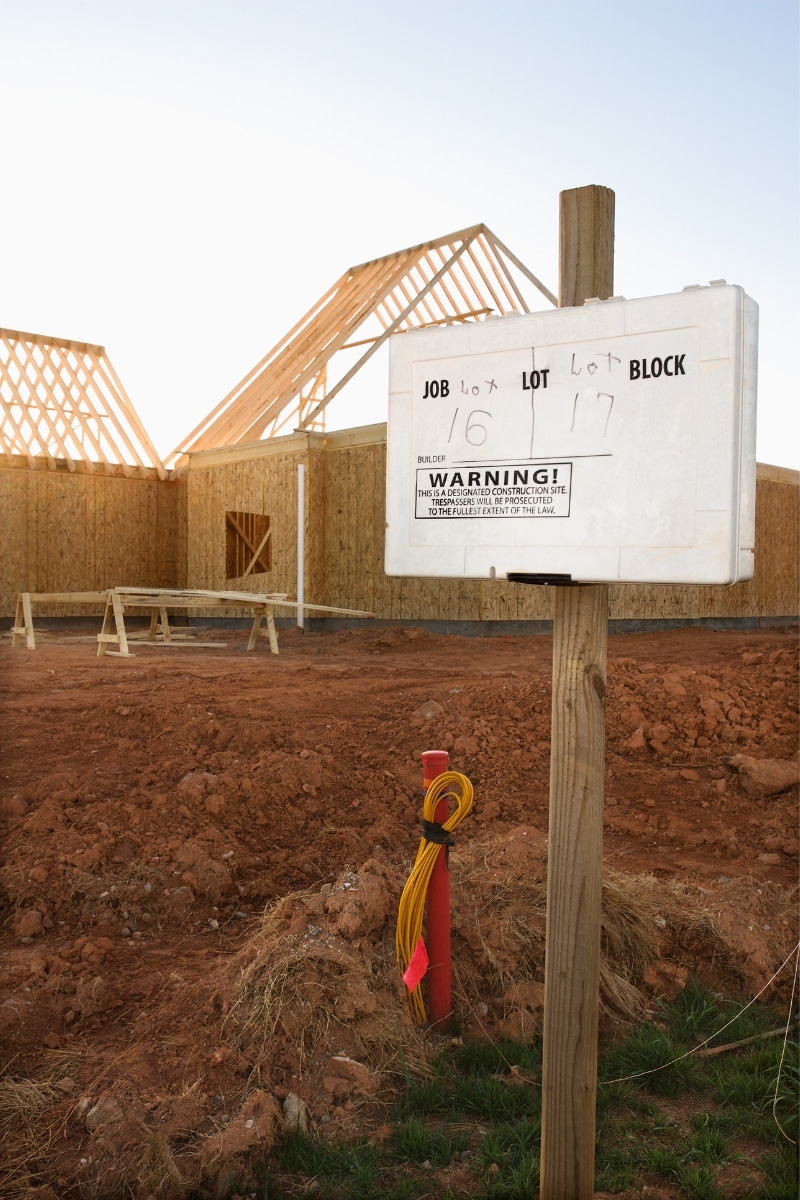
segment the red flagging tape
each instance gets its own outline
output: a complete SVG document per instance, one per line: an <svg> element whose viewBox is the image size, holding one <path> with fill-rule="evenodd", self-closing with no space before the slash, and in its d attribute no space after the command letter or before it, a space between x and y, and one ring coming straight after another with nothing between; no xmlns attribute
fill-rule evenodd
<svg viewBox="0 0 800 1200"><path fill-rule="evenodd" d="M429 964L429 959L423 939L420 937L407 968L403 975L403 981L411 992L419 985L426 972Z"/></svg>

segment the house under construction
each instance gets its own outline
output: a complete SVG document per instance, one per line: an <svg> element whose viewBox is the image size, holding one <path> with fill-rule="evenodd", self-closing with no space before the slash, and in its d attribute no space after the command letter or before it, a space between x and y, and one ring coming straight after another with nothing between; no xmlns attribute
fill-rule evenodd
<svg viewBox="0 0 800 1200"><path fill-rule="evenodd" d="M548 620L550 591L506 582L387 578L383 571L386 458L386 424L326 432L326 409L366 362L397 332L531 311L556 299L528 268L483 224L350 268L173 451L165 464L160 460L102 346L0 329L0 505L3 515L0 560L0 618L12 617L16 593L92 592L118 586L295 593L298 584L298 478L304 488L304 595L317 604L371 611L380 619L451 624ZM767 620L796 617L798 610L798 472L759 465L757 482L755 578L734 588L622 585L610 588L612 620ZM57 602L40 609L43 616L86 615L87 608Z"/></svg>

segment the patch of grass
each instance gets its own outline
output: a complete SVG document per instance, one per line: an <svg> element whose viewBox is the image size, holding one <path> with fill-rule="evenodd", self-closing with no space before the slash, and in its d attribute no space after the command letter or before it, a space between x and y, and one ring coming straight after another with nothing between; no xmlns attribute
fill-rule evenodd
<svg viewBox="0 0 800 1200"><path fill-rule="evenodd" d="M679 1166L680 1158L674 1147L677 1140L676 1128L664 1126L660 1113L652 1104L631 1092L621 1095L617 1102L608 1105L602 1117L598 1119L595 1160L597 1177L596 1186L610 1191L623 1190L644 1172L667 1176Z"/></svg>
<svg viewBox="0 0 800 1200"><path fill-rule="evenodd" d="M596 1164L595 1185L596 1189L614 1192L623 1191L633 1184L636 1174L636 1170L623 1150L614 1150L604 1157L604 1162Z"/></svg>
<svg viewBox="0 0 800 1200"><path fill-rule="evenodd" d="M505 1170L501 1167L497 1173L490 1173L485 1176L482 1192L477 1193L488 1200L528 1200L539 1195L539 1155L528 1155Z"/></svg>
<svg viewBox="0 0 800 1200"><path fill-rule="evenodd" d="M800 1057L796 1043L790 1050L780 1067L780 1074L776 1074L775 1084L772 1090L773 1100L773 1113L787 1139L797 1145L800 1141Z"/></svg>
<svg viewBox="0 0 800 1200"><path fill-rule="evenodd" d="M409 1080L405 1089L398 1097L395 1104L394 1115L395 1119L400 1121L448 1112L451 1108L449 1099L455 1078L454 1073L439 1063L432 1079Z"/></svg>
<svg viewBox="0 0 800 1200"><path fill-rule="evenodd" d="M277 1155L278 1160L286 1171L325 1181L348 1180L348 1195L355 1197L376 1195L379 1173L379 1153L377 1148L365 1141L356 1143L336 1142L325 1142L301 1133L291 1134Z"/></svg>
<svg viewBox="0 0 800 1200"><path fill-rule="evenodd" d="M785 1014L776 1013L772 1007L763 1007L757 1004L742 1004L736 1001L724 1000L719 1003L720 1015L721 1019L717 1028L725 1027L720 1035L711 1039L711 1046L747 1038L755 1037L775 1028L780 1027L785 1023Z"/></svg>
<svg viewBox="0 0 800 1200"><path fill-rule="evenodd" d="M664 1019L674 1036L682 1041L699 1040L714 1033L715 1029L725 1023L717 998L694 978L690 978L685 987L673 1003L661 1003L660 1009Z"/></svg>
<svg viewBox="0 0 800 1200"><path fill-rule="evenodd" d="M674 1039L665 1027L654 1022L637 1027L620 1045L610 1048L603 1060L601 1079L611 1080L631 1077L630 1082L636 1087L663 1096L675 1096L698 1087L694 1059L681 1057L685 1050L684 1043Z"/></svg>
<svg viewBox="0 0 800 1200"><path fill-rule="evenodd" d="M672 1062L709 1038L711 1046L758 1035L781 1026L781 1014L758 1006L747 1008L718 998L692 980L674 1003L660 1007L658 1023L639 1027L601 1058L600 1079L615 1080L627 1075L638 1076L598 1088L597 1185L613 1191L626 1187L625 1179L655 1177L678 1188L690 1200L707 1200L722 1194L716 1179L721 1166L738 1160L730 1146L735 1138L744 1136L762 1144L764 1153L757 1160L771 1180L758 1200L783 1200L784 1195L797 1196L796 1147L779 1133L772 1110L796 1143L800 1073L796 1046L788 1049L778 1078L783 1039L766 1040L712 1057L691 1056ZM685 1116L673 1105L678 1116L667 1119L641 1106L647 1093L654 1097L667 1097L684 1105ZM735 1022L717 1038L712 1035L734 1016Z"/></svg>
<svg viewBox="0 0 800 1200"><path fill-rule="evenodd" d="M733 1171L753 1180L749 1200L797 1200L797 1147L789 1138L797 1139L800 1068L796 1043L784 1049L781 1037L760 1041L709 1057L691 1053L735 1014L737 1023L719 1039L720 1045L779 1027L782 1015L771 1010L744 1011L690 981L681 997L659 1009L658 1019L634 1028L624 1040L600 1054L597 1105L596 1188L613 1193L650 1186L666 1188L684 1200L719 1200ZM407 1075L392 1112L393 1134L385 1144L325 1142L295 1134L273 1157L285 1175L304 1177L305 1183L293 1180L285 1195L292 1196L313 1180L319 1200L364 1200L371 1195L394 1200L451 1195L438 1172L451 1169L464 1150L470 1151L458 1165L469 1174L452 1198L470 1195L488 1200L521 1200L538 1195L541 1133L540 1043L483 1042L451 1047L433 1064L432 1078ZM264 1200L284 1194L266 1190ZM784 1132L775 1123L773 1105Z"/></svg>
<svg viewBox="0 0 800 1200"><path fill-rule="evenodd" d="M395 1104L394 1118L400 1121L440 1115L452 1119L473 1117L499 1122L529 1117L538 1117L541 1107L541 1092L537 1083L528 1083L508 1071L509 1066L523 1066L528 1062L538 1062L537 1052L522 1053L519 1046L509 1060L501 1047L486 1043L481 1050L464 1055L461 1061L466 1061L467 1073L459 1071L459 1058L438 1062L432 1080L411 1080Z"/></svg>
<svg viewBox="0 0 800 1200"><path fill-rule="evenodd" d="M775 1117L790 1139L796 1143L800 1135L798 1116L798 1097L800 1093L800 1073L797 1044L789 1044L784 1060L781 1065L782 1042L777 1039L752 1048L747 1054L741 1053L727 1062L716 1062L709 1073L713 1099L719 1104L735 1113L742 1131L763 1139L775 1125Z"/></svg>
<svg viewBox="0 0 800 1200"><path fill-rule="evenodd" d="M798 1165L797 1147L791 1152L765 1154L759 1162L768 1179L766 1186L757 1194L754 1200L797 1200L798 1190Z"/></svg>
<svg viewBox="0 0 800 1200"><path fill-rule="evenodd" d="M716 1182L716 1172L712 1165L704 1162L700 1163L681 1163L675 1173L677 1182L685 1196L692 1200L715 1200L722 1195Z"/></svg>
<svg viewBox="0 0 800 1200"><path fill-rule="evenodd" d="M680 1156L678 1152L673 1146L656 1143L645 1147L642 1164L645 1170L653 1174L668 1179L677 1175L681 1165Z"/></svg>
<svg viewBox="0 0 800 1200"><path fill-rule="evenodd" d="M519 1123L505 1124L494 1127L482 1136L476 1151L476 1160L487 1169L492 1163L512 1165L526 1159L536 1159L538 1169L541 1135L541 1125L539 1121L523 1121Z"/></svg>
<svg viewBox="0 0 800 1200"><path fill-rule="evenodd" d="M441 1167L450 1163L456 1155L468 1148L469 1140L464 1134L449 1134L445 1131L415 1119L397 1126L393 1132L392 1147L398 1159L418 1164L428 1162L434 1167Z"/></svg>
<svg viewBox="0 0 800 1200"><path fill-rule="evenodd" d="M596 1123L598 1132L602 1132L613 1122L618 1121L621 1113L630 1113L631 1117L638 1118L644 1126L658 1121L658 1110L650 1099L641 1095L627 1082L616 1082L597 1088Z"/></svg>
<svg viewBox="0 0 800 1200"><path fill-rule="evenodd" d="M507 1073L511 1067L515 1066L525 1073L541 1071L541 1045L539 1041L529 1044L504 1040L497 1043L487 1041L471 1042L457 1048L454 1057L454 1066L459 1073L482 1076Z"/></svg>
<svg viewBox="0 0 800 1200"><path fill-rule="evenodd" d="M537 1117L541 1110L541 1090L536 1086L512 1085L494 1076L458 1077L452 1092L453 1111L462 1116L473 1116L495 1122L501 1122L528 1117Z"/></svg>
<svg viewBox="0 0 800 1200"><path fill-rule="evenodd" d="M724 1163L728 1158L728 1145L731 1135L729 1131L722 1127L726 1123L711 1117L702 1120L695 1116L690 1123L694 1125L700 1125L690 1143L690 1150L698 1159L710 1164Z"/></svg>

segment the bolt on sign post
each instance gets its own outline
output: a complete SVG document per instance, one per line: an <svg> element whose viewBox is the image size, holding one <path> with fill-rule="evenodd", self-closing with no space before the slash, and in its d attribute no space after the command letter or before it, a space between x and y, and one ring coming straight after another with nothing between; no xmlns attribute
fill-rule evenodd
<svg viewBox="0 0 800 1200"><path fill-rule="evenodd" d="M451 979L450 880L447 846L441 845L429 881L426 903L426 939L429 964L427 974L429 1019L434 1027L444 1024L452 1014ZM447 751L431 750L422 753L423 779L424 791L440 775L449 770L450 759ZM443 825L449 817L449 801L444 797L437 805L434 820Z"/></svg>

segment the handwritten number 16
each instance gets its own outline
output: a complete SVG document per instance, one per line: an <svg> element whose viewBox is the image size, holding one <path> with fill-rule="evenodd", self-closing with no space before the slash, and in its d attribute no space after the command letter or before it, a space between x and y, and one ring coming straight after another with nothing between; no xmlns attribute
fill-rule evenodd
<svg viewBox="0 0 800 1200"><path fill-rule="evenodd" d="M466 419L465 432L466 439L472 446L482 446L488 438L488 432L484 424L472 419L479 414L492 420L492 414L486 410L475 409L470 412ZM448 443L451 441L459 411L457 407L453 417L448 438Z"/></svg>

